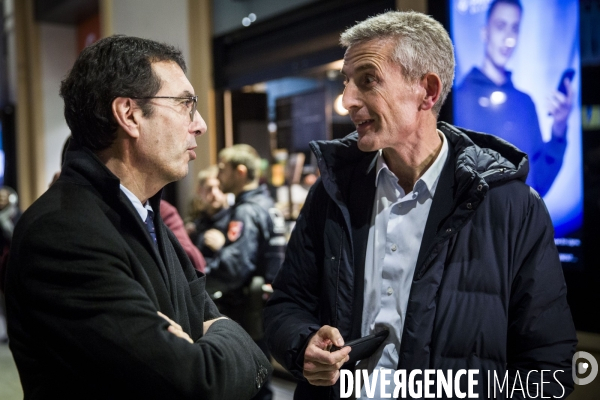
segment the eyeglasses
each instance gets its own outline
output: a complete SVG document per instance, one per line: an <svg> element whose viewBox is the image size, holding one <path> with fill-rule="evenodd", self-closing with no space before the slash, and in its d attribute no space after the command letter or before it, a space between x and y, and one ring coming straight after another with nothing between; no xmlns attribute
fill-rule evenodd
<svg viewBox="0 0 600 400"><path fill-rule="evenodd" d="M195 113L196 113L198 96L177 97L165 96L154 96L152 97L130 97L133 99L153 99L160 98L167 99L184 100L188 100L188 102L192 102L191 109L189 113L191 122L193 122ZM185 106L189 107L191 106L187 105Z"/></svg>

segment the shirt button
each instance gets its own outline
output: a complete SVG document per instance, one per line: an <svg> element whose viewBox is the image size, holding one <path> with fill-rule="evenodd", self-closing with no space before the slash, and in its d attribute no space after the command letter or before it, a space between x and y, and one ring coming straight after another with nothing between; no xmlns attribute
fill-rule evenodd
<svg viewBox="0 0 600 400"><path fill-rule="evenodd" d="M396 251L397 249L397 247L394 243L391 247L392 252L393 251Z"/></svg>
<svg viewBox="0 0 600 400"><path fill-rule="evenodd" d="M387 295L389 296L393 294L393 289L390 287L388 287L387 291Z"/></svg>

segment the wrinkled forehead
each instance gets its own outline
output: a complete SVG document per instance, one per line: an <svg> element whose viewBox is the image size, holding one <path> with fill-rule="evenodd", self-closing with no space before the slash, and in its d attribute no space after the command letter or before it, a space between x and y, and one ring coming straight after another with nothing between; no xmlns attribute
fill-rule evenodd
<svg viewBox="0 0 600 400"><path fill-rule="evenodd" d="M351 72L350 70L357 68L366 68L383 64L392 60L395 47L395 42L386 37L385 39L373 39L366 41L356 43L347 48L344 57L344 63L342 69L342 73Z"/></svg>

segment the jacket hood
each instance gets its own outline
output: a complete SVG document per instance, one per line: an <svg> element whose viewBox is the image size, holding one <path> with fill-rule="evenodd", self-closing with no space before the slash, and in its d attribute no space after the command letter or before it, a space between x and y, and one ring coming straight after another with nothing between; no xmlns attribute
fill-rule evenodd
<svg viewBox="0 0 600 400"><path fill-rule="evenodd" d="M438 122L438 128L446 137L456 159L455 170L455 179L461 183L467 177L469 181L478 180L484 180L489 186L512 180L520 180L524 182L529 171L529 162L526 154L508 142L492 135L468 130L451 125L444 122ZM352 175L349 171L362 166L367 174L373 167L377 152L362 152L357 148L358 135L356 131L343 138L330 141L314 141L309 144L317 158L323 181L326 187L332 185L339 188L350 184L349 179Z"/></svg>

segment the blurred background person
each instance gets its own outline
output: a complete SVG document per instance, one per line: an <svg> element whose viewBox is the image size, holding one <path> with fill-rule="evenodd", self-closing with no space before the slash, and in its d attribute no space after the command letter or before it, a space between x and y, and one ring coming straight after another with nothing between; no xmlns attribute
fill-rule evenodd
<svg viewBox="0 0 600 400"><path fill-rule="evenodd" d="M165 200L161 198L160 205L160 214L166 226L173 232L191 261L195 269L201 272L205 271L206 262L203 255L190 239L186 231L183 221L176 208Z"/></svg>
<svg viewBox="0 0 600 400"><path fill-rule="evenodd" d="M6 320L5 318L6 312L4 300L4 280L6 268L5 267L8 260L8 256L14 228L22 213L18 205L18 197L16 191L10 187L3 185L0 189L0 270L0 344L7 343L8 339L6 328Z"/></svg>
<svg viewBox="0 0 600 400"><path fill-rule="evenodd" d="M222 248L226 241L225 236L228 227L230 216L230 209L227 195L221 191L219 179L217 179L218 171L218 167L214 165L201 170L198 174L198 181L197 194L193 202L193 216L194 220L186 225L186 229L192 241L203 255L207 262L211 262L214 258L216 253Z"/></svg>
<svg viewBox="0 0 600 400"><path fill-rule="evenodd" d="M239 144L221 150L218 157L218 178L222 192L231 193L235 196L235 203L231 208L229 221L225 235L225 243L215 256L207 265L207 292L211 294L220 312L239 322L261 348L268 357L268 352L264 339L264 332L262 320L262 310L264 306L265 283L270 284L283 261L285 249L285 221L281 212L277 209L266 185L259 183L261 159L254 148L246 144ZM265 384L254 399L273 399L270 384Z"/></svg>

